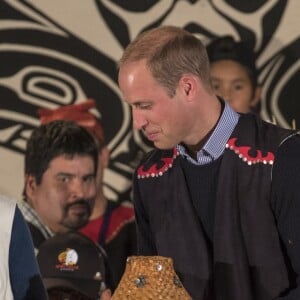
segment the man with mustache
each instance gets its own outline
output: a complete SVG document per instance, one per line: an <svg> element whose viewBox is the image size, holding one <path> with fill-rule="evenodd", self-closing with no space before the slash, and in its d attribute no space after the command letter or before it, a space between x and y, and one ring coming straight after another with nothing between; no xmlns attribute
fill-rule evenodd
<svg viewBox="0 0 300 300"><path fill-rule="evenodd" d="M88 223L80 229L82 233L101 246L106 251L111 272L111 288L114 290L118 284L125 270L127 257L136 254L136 237L134 213L133 207L129 201L112 200L105 195L104 190L104 173L109 164L110 155L103 126L101 120L97 115L97 106L95 100L91 99L78 103L61 106L55 109L50 109L40 108L37 112L40 118L41 124L46 124L56 120L68 120L73 121L82 126L93 136L98 146L98 165L96 177L96 191L95 204Z"/></svg>
<svg viewBox="0 0 300 300"><path fill-rule="evenodd" d="M93 138L84 128L73 122L72 121L56 121L40 126L33 131L31 136L28 141L25 157L25 177L24 198L20 204L20 208L29 226L36 252L41 244L41 243L55 234L76 230L84 226L88 221L92 210L94 206L96 191L96 184L95 179L97 171L98 157L98 151L97 146Z"/></svg>

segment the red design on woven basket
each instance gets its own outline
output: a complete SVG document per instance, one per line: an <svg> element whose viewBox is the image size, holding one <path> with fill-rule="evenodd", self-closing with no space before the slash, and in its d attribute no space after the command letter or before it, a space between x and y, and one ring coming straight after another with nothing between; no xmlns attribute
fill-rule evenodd
<svg viewBox="0 0 300 300"><path fill-rule="evenodd" d="M144 170L144 166L143 165L139 167L137 172L138 176L138 178L144 178L161 176L170 168L173 166L174 159L179 155L178 149L174 148L172 157L167 157L161 158L160 162L162 162L162 167L161 165L158 169L157 163L156 163L151 166L146 170Z"/></svg>
<svg viewBox="0 0 300 300"><path fill-rule="evenodd" d="M247 146L237 146L236 143L237 138L231 138L228 142L226 146L228 148L238 154L241 159L250 165L253 164L260 163L269 164L273 164L274 160L274 154L271 152L267 152L267 153L264 157L261 150L255 150L257 154L255 157L253 157L249 155L249 151L251 150L251 147Z"/></svg>

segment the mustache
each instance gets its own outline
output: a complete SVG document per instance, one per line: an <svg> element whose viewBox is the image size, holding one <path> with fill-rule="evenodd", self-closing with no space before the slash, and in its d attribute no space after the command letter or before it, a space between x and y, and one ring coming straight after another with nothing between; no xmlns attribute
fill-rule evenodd
<svg viewBox="0 0 300 300"><path fill-rule="evenodd" d="M85 206L88 211L89 215L91 212L91 207L88 200L86 199L79 199L77 200L72 203L67 204L65 207L65 212L66 212L73 206L77 205L81 205Z"/></svg>

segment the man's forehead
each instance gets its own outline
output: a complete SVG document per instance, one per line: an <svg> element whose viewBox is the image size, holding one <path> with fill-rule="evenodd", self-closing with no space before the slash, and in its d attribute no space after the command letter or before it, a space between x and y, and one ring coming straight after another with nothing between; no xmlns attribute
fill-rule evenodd
<svg viewBox="0 0 300 300"><path fill-rule="evenodd" d="M80 165L88 169L92 166L93 168L94 166L94 161L92 157L88 155L72 154L73 155L65 154L61 154L61 155L54 157L49 163L48 169L52 168L56 168L62 169L67 167L71 169L75 167L76 165Z"/></svg>

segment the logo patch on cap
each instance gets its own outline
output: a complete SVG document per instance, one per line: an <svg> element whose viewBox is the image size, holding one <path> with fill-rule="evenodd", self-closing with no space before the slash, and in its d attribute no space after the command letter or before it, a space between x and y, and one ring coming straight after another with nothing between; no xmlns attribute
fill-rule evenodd
<svg viewBox="0 0 300 300"><path fill-rule="evenodd" d="M79 258L78 254L75 250L71 248L67 248L65 251L61 252L58 256L58 260L59 264L58 263L55 267L61 271L70 271L79 270L79 266L77 265L78 259Z"/></svg>

